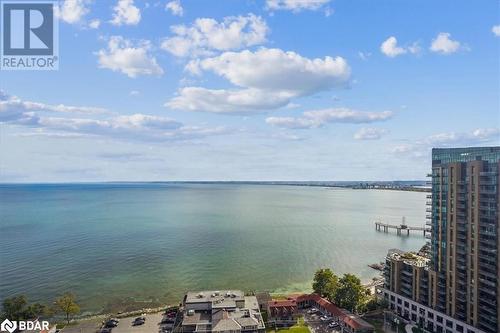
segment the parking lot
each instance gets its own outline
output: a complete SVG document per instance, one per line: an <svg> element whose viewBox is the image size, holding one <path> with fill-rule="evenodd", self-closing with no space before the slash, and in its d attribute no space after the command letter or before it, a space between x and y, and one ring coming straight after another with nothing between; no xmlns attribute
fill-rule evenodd
<svg viewBox="0 0 500 333"><path fill-rule="evenodd" d="M146 320L144 324L140 325L134 326L132 324L135 318L133 317L124 318L120 319L120 321L117 326L112 329L112 333L158 333L160 330L160 324L162 320L162 313L156 313L154 314L149 314L145 315Z"/></svg>
<svg viewBox="0 0 500 333"><path fill-rule="evenodd" d="M133 316L120 318L116 327L112 327L110 333L170 333L173 327L173 323L167 323L163 320L166 318L164 312L159 313L149 313L142 316L146 319L142 325L133 325L134 321L138 316ZM86 321L83 321L73 326L68 326L61 330L61 333L98 333L102 331L102 323L98 320L90 320Z"/></svg>
<svg viewBox="0 0 500 333"><path fill-rule="evenodd" d="M305 311L303 313L305 323L308 325L312 333L336 333L340 332L340 326L333 328L329 327L329 325L334 319L324 320L320 320L323 315L319 312L313 313L312 314Z"/></svg>

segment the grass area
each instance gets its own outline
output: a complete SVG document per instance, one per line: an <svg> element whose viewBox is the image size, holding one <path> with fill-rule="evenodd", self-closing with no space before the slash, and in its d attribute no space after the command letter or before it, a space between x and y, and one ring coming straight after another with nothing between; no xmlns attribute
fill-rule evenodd
<svg viewBox="0 0 500 333"><path fill-rule="evenodd" d="M274 329L270 328L266 330L269 333L275 332L276 333L310 333L309 329L305 323L303 317L298 318L298 319L296 324L288 328L278 329L276 332Z"/></svg>
<svg viewBox="0 0 500 333"><path fill-rule="evenodd" d="M58 322L56 323L56 327L57 329L61 329L65 327L70 327L75 326L79 323L76 321L71 321L70 323L64 322Z"/></svg>

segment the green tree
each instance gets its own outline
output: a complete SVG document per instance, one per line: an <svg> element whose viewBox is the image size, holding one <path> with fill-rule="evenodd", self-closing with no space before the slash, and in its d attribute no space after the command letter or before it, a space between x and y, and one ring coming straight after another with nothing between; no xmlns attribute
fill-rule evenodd
<svg viewBox="0 0 500 333"><path fill-rule="evenodd" d="M21 296L16 296L9 298L4 299L2 303L3 310L2 317L17 321L25 319L24 316L24 312L28 303L27 299L25 295L19 295Z"/></svg>
<svg viewBox="0 0 500 333"><path fill-rule="evenodd" d="M80 308L78 304L76 302L76 298L74 294L70 293L66 293L60 297L56 299L55 304L55 308L56 312L63 313L65 316L68 324L69 324L71 316L78 314L80 312Z"/></svg>
<svg viewBox="0 0 500 333"><path fill-rule="evenodd" d="M25 316L27 319L36 318L43 316L46 316L50 314L48 307L42 304L38 303L33 303L28 306L25 311Z"/></svg>
<svg viewBox="0 0 500 333"><path fill-rule="evenodd" d="M1 316L2 320L6 318L17 321L31 319L36 318L43 315L47 313L47 307L39 303L29 304L26 295L20 295L9 298L4 299L2 303L3 312Z"/></svg>
<svg viewBox="0 0 500 333"><path fill-rule="evenodd" d="M318 294L331 300L336 293L338 286L338 277L334 274L332 270L328 268L322 269L317 270L314 276L313 284L312 285L314 292Z"/></svg>
<svg viewBox="0 0 500 333"><path fill-rule="evenodd" d="M337 305L350 311L355 312L361 304L363 304L366 297L367 297L368 293L367 289L362 285L360 280L356 275L346 273L339 281L338 286L334 298L334 300Z"/></svg>

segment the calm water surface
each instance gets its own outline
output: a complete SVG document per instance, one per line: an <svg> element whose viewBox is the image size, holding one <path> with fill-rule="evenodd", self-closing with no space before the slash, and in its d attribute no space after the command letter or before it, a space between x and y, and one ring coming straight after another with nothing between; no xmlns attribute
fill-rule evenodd
<svg viewBox="0 0 500 333"><path fill-rule="evenodd" d="M74 185L0 185L0 299L22 293L34 301L50 302L56 296L68 290L76 293L83 309L89 312L103 311L114 304L137 302L178 302L184 291L194 289L224 289L265 290L283 292L309 289L313 272L320 267L332 267L337 273L354 272L367 281L377 274L366 265L381 261L389 248L417 250L426 242L423 236L402 237L376 232L373 223L377 219L398 223L404 215L409 225L423 225L425 217L425 193L263 185L94 184Z"/></svg>

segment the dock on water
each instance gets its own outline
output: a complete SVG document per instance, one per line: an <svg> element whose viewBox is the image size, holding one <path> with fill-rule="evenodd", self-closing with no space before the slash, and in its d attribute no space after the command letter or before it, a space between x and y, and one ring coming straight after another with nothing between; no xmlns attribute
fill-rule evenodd
<svg viewBox="0 0 500 333"><path fill-rule="evenodd" d="M390 228L391 229L396 229L398 235L402 236L401 235L405 234L408 236L410 235L410 231L417 231L422 232L425 237L426 233L431 231L427 229L424 226L420 227L414 226L410 226L406 225L404 216L401 224L394 224L384 223L380 221L376 221L375 223L375 227L377 231L383 231L384 233L388 233Z"/></svg>

